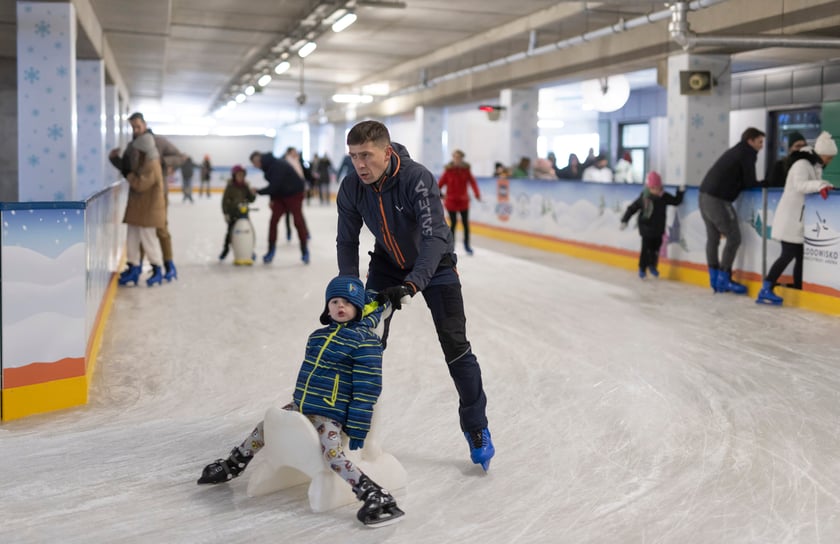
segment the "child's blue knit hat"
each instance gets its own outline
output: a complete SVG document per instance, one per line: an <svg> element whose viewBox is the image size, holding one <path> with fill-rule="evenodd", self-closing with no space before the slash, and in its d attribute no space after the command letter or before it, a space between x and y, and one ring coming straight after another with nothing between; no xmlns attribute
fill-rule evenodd
<svg viewBox="0 0 840 544"><path fill-rule="evenodd" d="M322 324L329 324L330 320L328 309L328 304L331 299L337 297L342 297L349 301L357 310L356 320L361 319L362 314L365 303L365 291L364 286L360 279L354 276L345 275L333 278L329 283L326 289L325 296L325 308L320 318Z"/></svg>

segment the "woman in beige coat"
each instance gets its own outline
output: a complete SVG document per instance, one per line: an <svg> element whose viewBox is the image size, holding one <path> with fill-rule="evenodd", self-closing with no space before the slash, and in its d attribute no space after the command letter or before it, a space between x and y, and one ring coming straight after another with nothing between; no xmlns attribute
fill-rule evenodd
<svg viewBox="0 0 840 544"><path fill-rule="evenodd" d="M130 188L123 222L127 224L127 261L130 269L118 280L121 286L132 282L137 285L141 271L140 261L141 257L141 245L153 268L152 274L146 281L148 287L161 282L163 277L161 270L163 259L160 244L156 234L156 229L165 226L166 218L163 178L159 156L152 134L147 132L134 140L132 145L140 154L137 168L126 175Z"/></svg>

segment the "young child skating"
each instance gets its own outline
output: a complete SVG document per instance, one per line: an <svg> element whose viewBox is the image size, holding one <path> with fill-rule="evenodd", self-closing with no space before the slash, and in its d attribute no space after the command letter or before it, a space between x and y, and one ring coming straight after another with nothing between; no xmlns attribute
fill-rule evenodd
<svg viewBox="0 0 840 544"><path fill-rule="evenodd" d="M250 187L246 180L246 170L240 165L235 165L231 171L231 177L226 186L222 199L222 209L227 225L227 229L223 249L219 256L219 260L224 260L229 252L233 227L236 222L243 215L239 207L244 203L252 203L256 198L256 191Z"/></svg>
<svg viewBox="0 0 840 544"><path fill-rule="evenodd" d="M629 205L621 220L621 230L627 229L629 219L639 211L638 226L642 241L639 262L639 278L645 278L648 269L653 277L659 277L658 266L658 257L666 225L667 205L677 206L681 204L685 190L684 186L679 187L676 197L664 191L660 175L654 171L648 172L645 188L637 199Z"/></svg>
<svg viewBox="0 0 840 544"><path fill-rule="evenodd" d="M356 517L366 525L384 525L404 515L392 495L369 478L347 458L342 447L341 431L348 435L350 450L362 449L370 427L373 408L381 392L382 343L374 329L390 315L391 307L387 300L376 301L366 293L362 282L354 276L339 276L330 281L326 289L326 306L320 318L325 327L315 330L308 338L304 360L298 374L292 402L283 408L300 412L310 420L317 430L325 459L332 469L351 486L357 498L364 503ZM261 422L239 446L234 447L227 459L219 459L204 468L198 484L214 484L223 483L239 476L264 444L263 422Z"/></svg>

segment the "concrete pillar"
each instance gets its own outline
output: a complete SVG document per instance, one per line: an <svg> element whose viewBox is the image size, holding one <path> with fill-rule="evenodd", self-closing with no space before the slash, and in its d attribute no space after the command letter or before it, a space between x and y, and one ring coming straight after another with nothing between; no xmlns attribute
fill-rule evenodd
<svg viewBox="0 0 840 544"><path fill-rule="evenodd" d="M414 159L422 164L436 176L440 175L443 171L446 159L442 138L445 126L443 109L420 106L416 106L415 111L415 124L419 133L416 139L419 144L419 149L409 151Z"/></svg>
<svg viewBox="0 0 840 544"><path fill-rule="evenodd" d="M537 142L539 131L537 124L538 120L539 93L537 89L503 89L500 94L500 103L505 109L498 122L506 125L503 134L507 144L508 156L505 164L518 164L521 157L530 157L532 166L537 158Z"/></svg>
<svg viewBox="0 0 840 544"><path fill-rule="evenodd" d="M670 185L682 185L698 186L708 170L717 159L729 146L729 114L731 103L730 65L728 56L697 55L681 53L668 57L668 80L667 97L668 119L668 147L665 182ZM698 95L685 95L681 93L680 71L709 71L717 81L710 94Z"/></svg>
<svg viewBox="0 0 840 544"><path fill-rule="evenodd" d="M78 60L76 64L77 82L78 141L77 150L77 199L84 199L103 189L105 185L105 163L106 158L105 145L105 99L104 62L100 60Z"/></svg>
<svg viewBox="0 0 840 544"><path fill-rule="evenodd" d="M106 153L110 150L114 148L120 147L120 123L119 96L117 87L113 85L105 85L105 147ZM106 184L110 181L107 171L106 166ZM107 162L107 154L105 159Z"/></svg>
<svg viewBox="0 0 840 544"><path fill-rule="evenodd" d="M15 59L0 59L0 201L7 202L14 202L18 200L18 134L17 111L17 86L16 63Z"/></svg>
<svg viewBox="0 0 840 544"><path fill-rule="evenodd" d="M76 184L76 21L74 4L68 3L17 2L18 143L18 189L20 201L64 201L78 199Z"/></svg>

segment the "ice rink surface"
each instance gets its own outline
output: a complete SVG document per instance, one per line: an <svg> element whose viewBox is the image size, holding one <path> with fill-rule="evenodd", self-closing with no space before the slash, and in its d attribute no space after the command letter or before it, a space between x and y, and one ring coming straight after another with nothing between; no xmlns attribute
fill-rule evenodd
<svg viewBox="0 0 840 544"><path fill-rule="evenodd" d="M475 237L475 255L459 261L468 321L468 334L483 369L490 425L497 451L488 474L469 461L468 448L458 426L456 393L446 370L427 309L421 297L396 315L384 361L383 444L408 470L408 487L393 491L406 515L401 523L381 529L365 529L355 519L357 504L317 515L309 511L305 486L255 499L246 496L248 473L226 485L198 487L195 482L205 464L225 455L244 438L270 405L289 400L308 333L318 327L326 282L335 275L335 206L304 208L312 233L312 264L302 265L296 243L280 242L274 264L240 268L217 260L224 232L219 195L184 205L172 194L169 217L180 279L162 287L119 288L107 326L87 406L0 425L0 543L220 543L277 542L514 544L519 543L840 543L840 322L835 318L794 309L757 306L752 300L666 280L641 281L631 272ZM253 214L260 256L266 249L268 203L261 197Z"/></svg>

